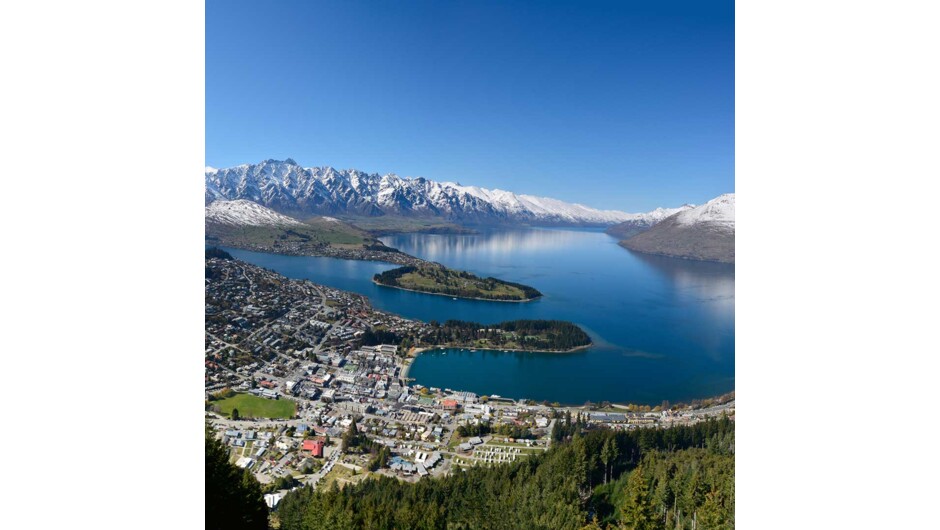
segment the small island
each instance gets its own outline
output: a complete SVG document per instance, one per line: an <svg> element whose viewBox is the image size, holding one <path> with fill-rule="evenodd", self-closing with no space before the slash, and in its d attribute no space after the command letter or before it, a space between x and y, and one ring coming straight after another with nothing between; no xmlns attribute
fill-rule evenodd
<svg viewBox="0 0 940 530"><path fill-rule="evenodd" d="M468 272L449 269L436 263L428 263L417 266L410 265L383 272L374 276L373 281L379 285L430 294L491 301L512 302L527 302L542 296L541 292L529 286L501 280L491 277L481 278Z"/></svg>
<svg viewBox="0 0 940 530"><path fill-rule="evenodd" d="M589 347L592 343L588 334L575 324L566 321L552 320L516 320L487 325L469 321L449 320L441 324L431 323L431 332L425 340L441 347L453 347L515 351L569 352Z"/></svg>

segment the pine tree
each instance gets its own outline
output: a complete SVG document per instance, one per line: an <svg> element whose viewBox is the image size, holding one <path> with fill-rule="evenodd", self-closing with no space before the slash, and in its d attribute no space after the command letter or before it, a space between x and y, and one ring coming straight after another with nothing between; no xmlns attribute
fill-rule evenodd
<svg viewBox="0 0 940 530"><path fill-rule="evenodd" d="M697 513L697 526L703 530L721 530L734 527L728 525L725 519L722 496L718 490L713 490L705 495L705 501Z"/></svg>
<svg viewBox="0 0 940 530"><path fill-rule="evenodd" d="M229 453L226 447L207 432L205 443L205 463L206 497L205 508L207 529L255 529L262 530L268 527L268 511L263 499L260 485L247 470L241 470L229 462Z"/></svg>
<svg viewBox="0 0 940 530"><path fill-rule="evenodd" d="M649 488L642 463L632 472L628 481L624 502L621 511L621 518L622 527L627 530L655 530L659 528L658 520L649 501Z"/></svg>
<svg viewBox="0 0 940 530"><path fill-rule="evenodd" d="M604 464L605 482L606 485L611 474L612 465L619 456L619 452L615 436L611 436L606 439L602 448L600 458Z"/></svg>

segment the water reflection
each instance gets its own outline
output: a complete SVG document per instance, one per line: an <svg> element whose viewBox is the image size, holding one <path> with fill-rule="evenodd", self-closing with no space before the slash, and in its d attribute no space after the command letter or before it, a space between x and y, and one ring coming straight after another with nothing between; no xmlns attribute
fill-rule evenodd
<svg viewBox="0 0 940 530"><path fill-rule="evenodd" d="M715 304L718 311L734 310L735 286L734 264L728 264L676 259L642 253L624 249L638 260L672 282L675 288L674 293L685 301L692 302L707 302Z"/></svg>
<svg viewBox="0 0 940 530"><path fill-rule="evenodd" d="M455 235L415 234L402 234L380 238L384 243L417 255L429 260L442 262L459 260L471 253L478 259L483 257L500 258L516 256L520 253L535 253L572 247L583 243L584 233L575 230L531 229L519 230L484 230L477 234Z"/></svg>

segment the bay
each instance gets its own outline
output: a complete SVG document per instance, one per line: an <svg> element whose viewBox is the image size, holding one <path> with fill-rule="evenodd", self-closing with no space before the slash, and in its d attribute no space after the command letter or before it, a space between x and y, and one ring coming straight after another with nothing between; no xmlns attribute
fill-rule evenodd
<svg viewBox="0 0 940 530"><path fill-rule="evenodd" d="M562 319L580 324L596 343L589 349L571 353L509 353L450 349L426 352L416 359L408 376L427 386L570 404L606 401L625 403L658 404L665 399L674 402L720 395L734 389L734 266L646 255L621 248L613 238L598 230L528 228L515 230L487 230L471 235L405 234L384 237L382 241L407 253L457 269L530 285L544 293L543 298L527 303L485 302L430 295L377 286L370 280L375 273L394 268L391 264L323 258L288 256L226 249L236 257L293 278L301 278L366 295L375 307L411 318L443 321L451 318L487 323L516 319Z"/></svg>

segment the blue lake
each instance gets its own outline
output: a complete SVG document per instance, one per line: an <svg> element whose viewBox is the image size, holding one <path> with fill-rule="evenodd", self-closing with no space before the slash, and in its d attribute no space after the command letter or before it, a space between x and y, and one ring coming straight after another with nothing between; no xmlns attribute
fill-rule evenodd
<svg viewBox="0 0 940 530"><path fill-rule="evenodd" d="M486 323L525 318L570 320L582 326L596 343L593 348L569 354L478 352L455 350L425 352L413 364L409 376L424 385L472 391L482 394L580 404L588 400L656 404L664 400L675 402L713 396L734 390L734 266L645 255L620 248L614 239L598 230L522 229L490 231L472 235L405 234L382 238L384 243L419 257L478 274L523 283L539 289L545 296L531 303L506 303L463 300L380 287L370 281L375 273L395 267L391 264L307 257L294 257L227 249L236 257L293 278L300 278L367 295L375 307L420 320L462 319Z"/></svg>

